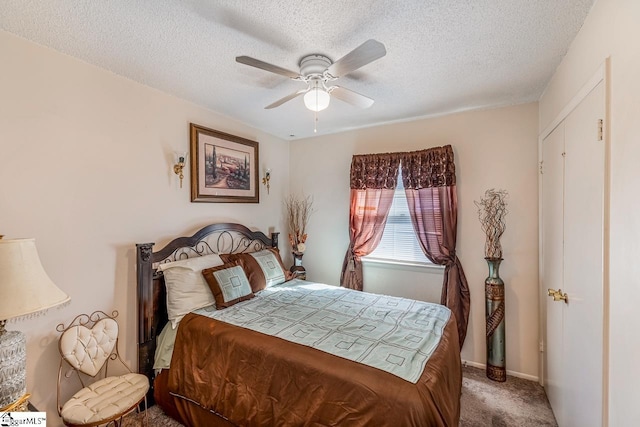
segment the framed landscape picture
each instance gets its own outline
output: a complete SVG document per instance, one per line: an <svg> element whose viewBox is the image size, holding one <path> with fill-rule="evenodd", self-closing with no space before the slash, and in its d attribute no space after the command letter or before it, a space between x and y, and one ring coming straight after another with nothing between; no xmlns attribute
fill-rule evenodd
<svg viewBox="0 0 640 427"><path fill-rule="evenodd" d="M191 202L220 202L259 203L258 174L259 155L258 150L258 142L210 129L191 123L190 128L191 150Z"/></svg>

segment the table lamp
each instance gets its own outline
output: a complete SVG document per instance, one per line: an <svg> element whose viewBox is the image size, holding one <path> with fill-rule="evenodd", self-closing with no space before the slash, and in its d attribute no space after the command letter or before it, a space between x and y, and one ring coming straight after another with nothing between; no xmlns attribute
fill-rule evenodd
<svg viewBox="0 0 640 427"><path fill-rule="evenodd" d="M0 235L0 410L11 407L26 395L26 337L24 333L17 331L5 331L5 324L8 319L17 318L41 312L70 300L70 298L53 283L42 267L37 251L34 239L3 239Z"/></svg>

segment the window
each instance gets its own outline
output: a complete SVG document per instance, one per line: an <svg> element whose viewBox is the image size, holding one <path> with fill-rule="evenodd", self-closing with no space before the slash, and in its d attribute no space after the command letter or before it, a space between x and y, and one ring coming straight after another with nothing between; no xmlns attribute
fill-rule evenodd
<svg viewBox="0 0 640 427"><path fill-rule="evenodd" d="M372 261L432 264L424 254L421 248L412 224L404 189L402 178L402 169L400 168L397 185L392 204L381 241L374 251L362 259Z"/></svg>

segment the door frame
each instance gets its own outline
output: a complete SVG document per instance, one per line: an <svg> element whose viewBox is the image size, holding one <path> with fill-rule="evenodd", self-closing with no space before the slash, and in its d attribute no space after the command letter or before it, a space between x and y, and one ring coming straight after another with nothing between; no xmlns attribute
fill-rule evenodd
<svg viewBox="0 0 640 427"><path fill-rule="evenodd" d="M609 376L609 292L610 240L610 161L611 155L610 124L611 120L610 113L610 57L606 57L603 62L592 76L581 88L564 107L552 122L538 135L538 163L539 167L538 182L539 270L539 383L544 386L544 379L546 375L546 368L544 360L547 340L546 335L546 300L548 296L543 283L544 266L543 261L543 196L542 192L543 150L543 142L573 111L591 92L599 83L604 82L605 102L603 124L604 164L604 181L603 216L604 227L603 234L603 338L602 346L603 374L602 382L603 386L602 395L602 426L608 426Z"/></svg>

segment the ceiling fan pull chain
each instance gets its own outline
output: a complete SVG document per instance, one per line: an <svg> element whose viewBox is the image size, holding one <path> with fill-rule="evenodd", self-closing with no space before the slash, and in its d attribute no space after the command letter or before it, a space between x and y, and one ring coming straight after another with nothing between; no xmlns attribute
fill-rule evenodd
<svg viewBox="0 0 640 427"><path fill-rule="evenodd" d="M318 111L316 108L314 111L314 133L317 133L317 129L318 117L317 115ZM318 103L318 92L316 89L315 94L315 104L317 107ZM316 80L315 85L317 89L317 87L318 83Z"/></svg>

